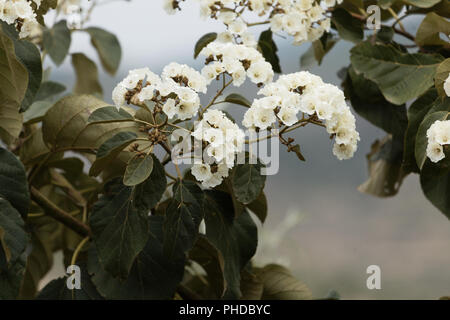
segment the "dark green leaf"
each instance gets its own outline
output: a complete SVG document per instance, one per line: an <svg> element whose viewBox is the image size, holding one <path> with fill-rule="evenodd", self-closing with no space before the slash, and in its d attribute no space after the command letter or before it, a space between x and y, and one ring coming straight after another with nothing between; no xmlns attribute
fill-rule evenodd
<svg viewBox="0 0 450 320"><path fill-rule="evenodd" d="M251 102L241 95L240 94L232 93L233 94L229 94L225 99L225 101L231 103L244 106L250 108L251 106Z"/></svg>
<svg viewBox="0 0 450 320"><path fill-rule="evenodd" d="M112 122L133 121L134 117L122 108L118 109L113 106L106 107L100 108L96 110L90 115L88 119L88 123L107 123Z"/></svg>
<svg viewBox="0 0 450 320"><path fill-rule="evenodd" d="M88 269L94 283L101 295L108 299L169 299L173 298L176 288L182 279L184 273L185 259L184 254L169 257L164 254L163 245L163 216L150 216L149 221L150 237L145 247L137 257L131 269L129 276L125 281L121 281L112 277L111 275L104 271L96 256L95 247L91 247L89 254L89 265Z"/></svg>
<svg viewBox="0 0 450 320"><path fill-rule="evenodd" d="M268 207L267 204L267 200L265 195L264 192L261 192L257 199L247 205L247 208L251 210L260 220L263 224L264 223L267 216Z"/></svg>
<svg viewBox="0 0 450 320"><path fill-rule="evenodd" d="M332 21L336 27L341 38L352 42L357 43L362 40L364 35L363 30L363 22L360 20L354 17L344 9L338 8L332 11Z"/></svg>
<svg viewBox="0 0 450 320"><path fill-rule="evenodd" d="M448 37L450 34L450 22L446 19L433 12L426 15L419 27L416 34L416 43L420 46L437 45L441 45L445 46L450 47L449 41L441 39L440 33L444 33L444 37Z"/></svg>
<svg viewBox="0 0 450 320"><path fill-rule="evenodd" d="M443 85L445 81L450 75L450 58L448 58L438 65L435 76L435 86L439 95L444 98L447 96L443 87Z"/></svg>
<svg viewBox="0 0 450 320"><path fill-rule="evenodd" d="M197 42L195 46L194 53L194 59L196 59L202 50L204 48L210 43L217 39L217 33L213 32L214 33L208 33L202 36Z"/></svg>
<svg viewBox="0 0 450 320"><path fill-rule="evenodd" d="M369 42L362 42L351 50L351 59L352 65L357 74L362 73L368 79L376 83L384 96L388 101L394 104L400 105L425 93L433 84L433 79L436 69L442 58L437 56L419 53L411 54L402 52L389 45L373 45Z"/></svg>
<svg viewBox="0 0 450 320"><path fill-rule="evenodd" d="M415 158L415 146L417 131L419 128L420 124L433 105L433 104L437 97L436 91L435 89L431 89L416 100L408 109L408 126L405 135L403 162L403 169L407 172L419 172Z"/></svg>
<svg viewBox="0 0 450 320"><path fill-rule="evenodd" d="M0 300L10 300L17 299L25 270L26 258L24 254L11 266L5 270L0 270ZM0 259L3 254L1 246L0 248Z"/></svg>
<svg viewBox="0 0 450 320"><path fill-rule="evenodd" d="M147 213L146 211L139 210L134 206L133 195L134 188L124 186L116 179L105 186L105 190L104 194L94 206L91 213L90 219L90 223L94 236L94 241L100 261L105 270L115 276L125 279L128 275L133 264L137 256L143 249L149 237Z"/></svg>
<svg viewBox="0 0 450 320"><path fill-rule="evenodd" d="M65 20L61 20L54 25L51 29L45 29L43 36L43 45L45 49L53 61L56 65L60 65L64 60L68 53L70 47L71 41L71 34L68 28Z"/></svg>
<svg viewBox="0 0 450 320"><path fill-rule="evenodd" d="M46 82L42 82L37 93L35 97L35 101L51 100L56 96L60 94L66 90L65 86L59 83L51 81L44 81Z"/></svg>
<svg viewBox="0 0 450 320"><path fill-rule="evenodd" d="M28 184L25 170L21 162L17 159L15 155L5 149L0 148L0 197L6 200L24 217L26 217L30 203L30 197L28 189Z"/></svg>
<svg viewBox="0 0 450 320"><path fill-rule="evenodd" d="M241 296L240 285L240 277L241 271L250 260L256 252L257 242L257 228L249 214L245 211L236 218L234 216L232 202L230 196L226 193L219 191L207 191L205 201L205 212L206 236L211 243L221 252L224 259L224 274L227 285L227 289L224 298L238 298Z"/></svg>
<svg viewBox="0 0 450 320"><path fill-rule="evenodd" d="M71 55L72 57L72 64L75 70L76 78L76 82L73 91L76 94L91 94L96 95L101 97L103 93L103 90L99 82L98 75L98 71L97 67L93 61L88 58L82 53L75 53Z"/></svg>
<svg viewBox="0 0 450 320"><path fill-rule="evenodd" d="M109 32L100 28L95 27L91 27L84 30L91 36L91 42L97 51L98 54L103 67L109 74L114 75L117 71L120 63L122 52L120 44L116 36Z"/></svg>
<svg viewBox="0 0 450 320"><path fill-rule="evenodd" d="M45 115L46 112L53 106L53 102L47 101L36 101L24 112L23 117L23 122L29 124L38 122L42 120Z"/></svg>
<svg viewBox="0 0 450 320"><path fill-rule="evenodd" d="M103 143L98 149L95 161L90 169L89 174L95 176L99 174L103 169L106 166L114 159L119 155L122 150L137 139L137 135L133 132L122 131L118 133Z"/></svg>
<svg viewBox="0 0 450 320"><path fill-rule="evenodd" d="M450 169L448 168L441 168L435 164L428 160L425 163L420 174L420 180L422 189L425 195L432 204L436 207L450 219Z"/></svg>
<svg viewBox="0 0 450 320"><path fill-rule="evenodd" d="M186 252L191 249L198 236L199 225L204 215L203 207L204 193L195 182L187 180L178 180L173 187L173 198L167 207L164 224L164 248L166 253L169 257L176 255L180 252Z"/></svg>
<svg viewBox="0 0 450 320"><path fill-rule="evenodd" d="M263 168L263 164L258 160L250 160L249 162L247 158L247 163L243 164L238 164L234 169L231 176L231 180L234 193L238 201L244 204L248 204L254 201L259 196L263 189L265 184L266 176L261 174L261 169Z"/></svg>
<svg viewBox="0 0 450 320"><path fill-rule="evenodd" d="M263 32L262 32L260 36L258 41L258 45L261 51L264 58L272 65L273 71L277 73L281 73L280 62L277 53L278 49L275 43L272 38L272 31L269 29Z"/></svg>

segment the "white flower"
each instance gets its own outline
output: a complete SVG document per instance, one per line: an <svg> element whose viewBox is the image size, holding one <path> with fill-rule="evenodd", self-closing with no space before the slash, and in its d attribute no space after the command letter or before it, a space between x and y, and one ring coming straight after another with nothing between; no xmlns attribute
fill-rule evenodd
<svg viewBox="0 0 450 320"><path fill-rule="evenodd" d="M221 42L226 43L232 42L234 38L233 39L233 35L230 32L226 31L224 32L219 33L217 37L217 41Z"/></svg>
<svg viewBox="0 0 450 320"><path fill-rule="evenodd" d="M428 143L426 151L428 159L429 157L431 161L435 163L445 158L445 154L444 154L442 145L441 145L438 143Z"/></svg>
<svg viewBox="0 0 450 320"><path fill-rule="evenodd" d="M224 135L222 131L222 130L215 128L210 128L206 130L205 130L203 134L203 139L211 144L212 147L217 147L221 146L224 142Z"/></svg>
<svg viewBox="0 0 450 320"><path fill-rule="evenodd" d="M174 7L174 0L164 0L164 5L163 7L166 12L170 15L172 15L176 13L176 7Z"/></svg>
<svg viewBox="0 0 450 320"><path fill-rule="evenodd" d="M274 113L272 109L257 108L254 112L253 118L255 126L263 130L267 128L273 124L276 120L275 114Z"/></svg>
<svg viewBox="0 0 450 320"><path fill-rule="evenodd" d="M201 182L208 180L212 177L211 169L209 165L204 163L200 164L194 164L191 169L191 172L194 177L199 181L203 181Z"/></svg>
<svg viewBox="0 0 450 320"><path fill-rule="evenodd" d="M333 147L333 153L339 160L343 160L350 159L354 154L356 150L356 144L343 144L335 143Z"/></svg>
<svg viewBox="0 0 450 320"><path fill-rule="evenodd" d="M245 32L241 34L241 37L243 44L249 47L254 47L255 49L258 43L255 38L253 34L254 33L249 32Z"/></svg>
<svg viewBox="0 0 450 320"><path fill-rule="evenodd" d="M227 25L231 24L235 19L236 17L236 13L231 11L222 11L218 17L220 21Z"/></svg>
<svg viewBox="0 0 450 320"><path fill-rule="evenodd" d="M174 117L176 114L177 110L175 106L176 105L176 101L173 99L169 98L165 103L162 108L163 112L167 115L169 119Z"/></svg>
<svg viewBox="0 0 450 320"><path fill-rule="evenodd" d="M204 114L203 119L203 120L210 124L210 125L219 126L223 123L225 117L224 113L219 110L211 109L210 109Z"/></svg>
<svg viewBox="0 0 450 320"><path fill-rule="evenodd" d="M232 75L233 81L233 85L237 87L241 86L245 81L246 79L246 72L245 70L242 66L233 71Z"/></svg>
<svg viewBox="0 0 450 320"><path fill-rule="evenodd" d="M239 19L234 21L228 25L228 29L230 33L240 35L244 33L247 29L247 27L246 23Z"/></svg>
<svg viewBox="0 0 450 320"><path fill-rule="evenodd" d="M125 100L125 95L128 91L126 87L121 83L120 83L113 89L112 94L112 99L118 109L120 109L120 107L124 106L126 101Z"/></svg>
<svg viewBox="0 0 450 320"><path fill-rule="evenodd" d="M271 66L270 63L263 61L259 61L255 63L252 63L250 67L247 71L247 73L249 77L252 81L253 82L257 84L261 83L264 84L268 83L272 80L273 76L273 71Z"/></svg>
<svg viewBox="0 0 450 320"><path fill-rule="evenodd" d="M297 122L298 120L296 115L297 113L295 109L288 107L282 107L277 115L278 117L285 125L290 126L291 126Z"/></svg>
<svg viewBox="0 0 450 320"><path fill-rule="evenodd" d="M443 85L444 90L446 94L446 95L450 97L450 73L449 75L445 81Z"/></svg>

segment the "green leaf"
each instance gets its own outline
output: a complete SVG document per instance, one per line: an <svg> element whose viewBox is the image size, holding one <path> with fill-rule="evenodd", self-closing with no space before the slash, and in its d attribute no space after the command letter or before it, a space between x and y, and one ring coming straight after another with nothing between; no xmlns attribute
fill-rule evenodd
<svg viewBox="0 0 450 320"><path fill-rule="evenodd" d="M150 175L153 169L153 159L152 155L148 154L141 157L137 156L131 159L127 166L123 180L124 185L129 186L134 186L141 183L147 179Z"/></svg>
<svg viewBox="0 0 450 320"><path fill-rule="evenodd" d="M435 5L441 1L442 0L402 0L408 4L421 8L429 8Z"/></svg>
<svg viewBox="0 0 450 320"><path fill-rule="evenodd" d="M439 45L450 47L450 45L448 41L441 39L440 34L442 32L447 40L450 34L450 22L446 19L433 12L429 12L425 17L417 30L415 42L420 46Z"/></svg>
<svg viewBox="0 0 450 320"><path fill-rule="evenodd" d="M245 211L237 217L234 217L231 197L226 193L219 191L207 191L205 200L205 214L206 236L211 243L221 252L224 259L224 276L227 284L224 299L237 298L241 297L240 284L240 277L241 271L247 264L256 252L257 242L257 228L249 214Z"/></svg>
<svg viewBox="0 0 450 320"><path fill-rule="evenodd" d="M405 135L403 162L403 169L407 172L419 172L415 158L415 144L416 140L417 132L421 123L425 116L433 106L434 103L437 97L436 90L434 89L430 89L423 95L416 100L408 109L408 126Z"/></svg>
<svg viewBox="0 0 450 320"><path fill-rule="evenodd" d="M125 148L137 139L137 135L133 132L122 131L116 134L112 137L103 143L98 149L95 162L91 166L89 173L92 176L96 176L113 160L121 153L124 148Z"/></svg>
<svg viewBox="0 0 450 320"><path fill-rule="evenodd" d="M12 266L5 270L0 272L0 300L10 300L17 299L19 293L20 287L23 277L25 270L26 258L23 254ZM0 245L0 260L3 253Z"/></svg>
<svg viewBox="0 0 450 320"><path fill-rule="evenodd" d="M257 199L247 205L247 208L253 212L259 219L262 223L264 223L267 216L268 209L267 200L266 196L265 196L264 192L261 192Z"/></svg>
<svg viewBox="0 0 450 320"><path fill-rule="evenodd" d="M393 28L385 26L382 26L380 30L377 31L376 36L376 40L379 42L386 44L391 43L393 39L395 33Z"/></svg>
<svg viewBox="0 0 450 320"><path fill-rule="evenodd" d="M269 29L261 33L258 41L258 45L261 52L265 60L269 62L272 66L274 72L281 73L280 62L277 53L278 49L275 43L272 38L272 31Z"/></svg>
<svg viewBox="0 0 450 320"><path fill-rule="evenodd" d="M167 179L165 173L165 169L156 156L152 153L153 163L153 168L151 172L150 177L143 183L137 185L134 192L135 196L135 200L134 204L138 210L144 210L148 211L156 206L161 199L166 189L167 183Z"/></svg>
<svg viewBox="0 0 450 320"><path fill-rule="evenodd" d="M71 34L68 28L65 20L61 20L54 25L51 29L46 29L43 34L43 45L45 49L55 64L59 65L63 62L69 51L70 46L71 42Z"/></svg>
<svg viewBox="0 0 450 320"><path fill-rule="evenodd" d="M208 284L214 294L214 298L216 299L220 298L224 295L227 284L224 275L224 259L221 253L205 236L201 235L196 242L193 248L189 253L189 258L194 261L201 265L206 272L207 276Z"/></svg>
<svg viewBox="0 0 450 320"><path fill-rule="evenodd" d="M103 67L109 74L113 75L117 72L120 62L122 54L122 50L119 41L115 35L107 31L100 28L95 27L91 27L84 30L91 36L91 42L97 51L98 54Z"/></svg>
<svg viewBox="0 0 450 320"><path fill-rule="evenodd" d="M15 54L13 41L0 30L0 61L3 61L0 65L0 93L0 136L6 144L10 144L13 140L19 136L22 128L22 116L19 112L20 107L27 91L28 78L28 74L27 70L18 59Z"/></svg>
<svg viewBox="0 0 450 320"><path fill-rule="evenodd" d="M238 201L244 204L248 204L254 201L259 196L263 189L265 184L266 176L261 174L261 170L264 165L258 160L253 160L243 164L239 164L234 168L232 172L231 179L233 191Z"/></svg>
<svg viewBox="0 0 450 320"><path fill-rule="evenodd" d="M387 135L382 141L375 141L371 148L371 152L367 156L368 163L369 179L364 183L358 187L358 191L380 197L389 197L397 194L405 176L405 173L402 167L403 147L403 137Z"/></svg>
<svg viewBox="0 0 450 320"><path fill-rule="evenodd" d="M75 70L76 76L76 82L73 91L76 94L92 94L101 97L103 94L103 90L99 82L98 75L98 71L97 67L93 61L88 58L82 53L73 53L72 56L72 64Z"/></svg>
<svg viewBox="0 0 450 320"><path fill-rule="evenodd" d="M67 286L67 278L65 277L60 278L53 280L46 285L40 292L37 298L39 300L103 300L102 296L98 292L90 277L85 264L82 264L80 267L81 276L80 283L80 289L76 289L70 290Z"/></svg>
<svg viewBox="0 0 450 320"><path fill-rule="evenodd" d="M429 201L445 215L450 219L450 197L448 196L450 193L450 168L441 168L428 160L425 163L420 174L420 179L421 185L423 192Z"/></svg>
<svg viewBox="0 0 450 320"><path fill-rule="evenodd" d="M107 107L103 107L96 110L89 116L88 121L90 123L108 123L113 122L132 121L134 120L133 116L124 109L122 108L118 109L112 105Z"/></svg>
<svg viewBox="0 0 450 320"><path fill-rule="evenodd" d="M49 101L66 90L65 86L59 83L51 81L44 81L46 82L42 82L37 93L35 97L35 101L45 101L43 100Z"/></svg>
<svg viewBox="0 0 450 320"><path fill-rule="evenodd" d="M361 74L357 74L351 66L347 71L347 77L344 83L345 96L350 99L352 106L356 112L374 125L382 129L388 133L401 137L405 132L408 122L405 105L398 106L391 103L386 100L375 83L367 79Z"/></svg>
<svg viewBox="0 0 450 320"><path fill-rule="evenodd" d="M147 241L149 236L147 212L136 208L133 202L133 188L122 185L117 178L106 185L104 194L94 206L90 216L90 225L94 235L93 239L98 253L99 259L103 267L113 276L126 279L137 256L143 249Z"/></svg>
<svg viewBox="0 0 450 320"><path fill-rule="evenodd" d="M447 59L440 63L436 70L435 79L435 86L439 95L440 96L444 98L447 96L443 87L445 81L450 75L450 58L447 58Z"/></svg>
<svg viewBox="0 0 450 320"><path fill-rule="evenodd" d="M19 212L6 200L0 197L0 245L5 256L8 264L14 263L24 251L28 241L28 237L24 229L24 222ZM0 267L0 274L2 271Z"/></svg>
<svg viewBox="0 0 450 320"><path fill-rule="evenodd" d="M240 94L232 93L227 96L224 101L235 104L244 106L245 107L250 108L251 106L251 102L241 95Z"/></svg>
<svg viewBox="0 0 450 320"><path fill-rule="evenodd" d="M433 84L433 79L436 69L442 58L436 56L418 53L412 54L402 52L389 45L373 45L368 42L362 42L351 49L351 60L353 68L358 74L362 73L366 78L376 83L384 96L388 101L394 104L400 105L425 93Z"/></svg>
<svg viewBox="0 0 450 320"><path fill-rule="evenodd" d="M264 290L263 293L262 300L309 300L313 298L311 290L303 283L295 278L289 270L279 265L271 264L259 270L256 273L263 283Z"/></svg>
<svg viewBox="0 0 450 320"><path fill-rule="evenodd" d="M194 244L198 236L199 225L204 215L203 207L204 193L195 182L187 180L178 180L173 187L173 197L166 210L164 225L164 250L168 256L175 256L181 252L186 252L190 250Z"/></svg>
<svg viewBox="0 0 450 320"><path fill-rule="evenodd" d="M22 164L15 155L5 149L0 148L0 197L10 202L13 207L24 217L26 217L30 203L30 195L29 195L27 178L25 170Z"/></svg>
<svg viewBox="0 0 450 320"><path fill-rule="evenodd" d="M426 133L429 128L435 121L439 120L443 121L449 119L450 115L450 110L448 111L441 111L429 113L424 119L420 125L417 133L415 147L415 156L418 168L421 170L427 158L426 150L428 143L428 139Z"/></svg>
<svg viewBox="0 0 450 320"><path fill-rule="evenodd" d="M129 131L134 132L138 136L144 137L143 133L139 131L139 127L135 122L119 123L89 124L87 121L90 115L96 110L109 105L107 103L89 95L76 95L64 97L60 100L49 109L44 118L42 128L44 141L50 147L53 152L70 150L82 152L92 152L106 141L117 133L123 131Z"/></svg>
<svg viewBox="0 0 450 320"><path fill-rule="evenodd" d="M261 300L263 293L264 288L263 284L259 278L255 274L245 269L241 273L241 281L240 285L242 294L241 300Z"/></svg>
<svg viewBox="0 0 450 320"><path fill-rule="evenodd" d="M23 64L27 70L29 80L27 90L20 109L22 112L28 109L28 108L33 102L42 80L42 66L40 53L36 45L28 41L19 39L18 33L13 25L9 25L2 23L4 32L13 40L17 59Z"/></svg>
<svg viewBox="0 0 450 320"><path fill-rule="evenodd" d="M354 17L344 9L338 8L332 11L332 21L338 31L339 35L342 39L357 43L363 40L364 34L363 32L364 26L362 21Z"/></svg>
<svg viewBox="0 0 450 320"><path fill-rule="evenodd" d="M45 114L53 105L53 103L49 101L36 101L24 112L23 117L23 122L29 124L39 122L42 120L45 115Z"/></svg>
<svg viewBox="0 0 450 320"><path fill-rule="evenodd" d="M204 48L210 43L217 39L217 33L213 32L212 33L208 33L202 36L197 42L195 46L194 53L194 59L196 59L202 50Z"/></svg>
<svg viewBox="0 0 450 320"><path fill-rule="evenodd" d="M168 257L164 254L163 245L163 216L149 216L149 239L145 247L137 257L132 267L128 278L124 281L114 278L102 269L102 265L96 257L95 247L91 247L89 253L88 266L88 270L92 277L93 282L102 296L108 299L172 299L178 285L181 281L184 273L185 259L185 255L178 255L174 257Z"/></svg>

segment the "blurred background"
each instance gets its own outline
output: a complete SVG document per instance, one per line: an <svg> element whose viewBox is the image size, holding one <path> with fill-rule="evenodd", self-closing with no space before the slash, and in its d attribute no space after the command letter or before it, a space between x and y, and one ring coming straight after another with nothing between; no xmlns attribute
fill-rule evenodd
<svg viewBox="0 0 450 320"><path fill-rule="evenodd" d="M284 146L280 146L280 169L278 174L267 178L265 191L270 205L268 218L260 233L260 244L255 260L257 264L276 262L291 268L294 274L311 288L315 297L325 297L332 290L337 291L342 299L435 299L450 293L450 221L427 201L421 191L418 176L408 176L396 197L381 199L360 193L356 189L367 177L366 156L374 140L383 138L385 134L363 119L357 116L357 128L362 138L354 159L339 162L332 154L332 144L323 128L307 127L295 131L292 135L301 146L306 162L300 162L294 154L285 152ZM146 66L156 73L160 73L165 65L173 61L187 64L199 70L204 66L201 58L194 60L193 49L197 40L207 32L223 32L223 25L215 21L200 19L198 3L192 0L182 3L183 11L171 16L163 11L163 0L133 0L129 2L114 0L99 6L93 11L89 26L98 26L116 34L121 42L123 53L121 67L113 79L99 69L105 100L110 102L112 88L132 69ZM341 81L336 73L349 63L349 44L341 40L324 59L321 65L309 69L327 82L339 85ZM275 36L283 73L301 71L300 57L311 45L291 46L291 39ZM91 47L88 35L75 31L70 52L84 52L99 65L97 55ZM63 82L70 90L75 81L69 57L64 63L60 68L52 67L52 80ZM369 290L366 286L366 267L377 264L381 269L381 290ZM247 83L238 89L232 88L226 93L238 92L253 100L258 88ZM64 272L62 264L57 264L44 281L58 276ZM404 21L406 27L414 31L420 22L413 19ZM252 28L257 37L267 26ZM209 93L216 93L212 86Z"/></svg>

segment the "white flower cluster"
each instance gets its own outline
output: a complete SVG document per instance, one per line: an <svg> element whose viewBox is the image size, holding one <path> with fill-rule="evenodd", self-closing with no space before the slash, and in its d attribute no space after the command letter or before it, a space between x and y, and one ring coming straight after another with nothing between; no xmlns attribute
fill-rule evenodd
<svg viewBox="0 0 450 320"><path fill-rule="evenodd" d="M8 24L14 24L19 33L20 38L24 38L28 37L36 32L36 30L40 28L39 24L36 19L36 14L33 10L31 2L35 2L36 8L39 8L41 1L39 0L28 1L26 0L0 0L0 19Z"/></svg>
<svg viewBox="0 0 450 320"><path fill-rule="evenodd" d="M236 154L244 150L245 133L220 110L208 110L204 115L202 120L197 124L192 136L206 145L205 151L208 161L194 164L191 171L197 180L201 182L203 187L207 188L211 188L220 184L224 178L228 176L229 170L234 166Z"/></svg>
<svg viewBox="0 0 450 320"><path fill-rule="evenodd" d="M450 97L450 73L449 75L445 81L443 85L444 90L447 96Z"/></svg>
<svg viewBox="0 0 450 320"><path fill-rule="evenodd" d="M326 9L333 7L337 4L341 4L343 0L249 0L245 1L239 0L198 0L200 3L200 15L205 18L210 17L218 20L224 23L227 27L228 31L219 36L225 39L236 35L241 38L243 44L250 46L256 46L256 42L252 34L247 31L247 24L242 18L244 11L248 10L255 13L260 17L266 17L271 26L272 32L278 32L283 31L294 37L294 44L300 44L306 41L314 41L321 37L325 31L329 31L331 22ZM165 0L164 7L169 14L174 14L179 7L180 0Z"/></svg>
<svg viewBox="0 0 450 320"><path fill-rule="evenodd" d="M214 41L203 48L200 54L207 57L207 64L202 70L202 74L209 83L218 77L221 73L227 73L232 76L234 85L239 86L243 84L248 76L253 83L260 85L269 83L272 81L274 74L271 64L267 62L259 51L254 48L240 44L236 44L229 42Z"/></svg>
<svg viewBox="0 0 450 320"><path fill-rule="evenodd" d="M357 148L357 142L360 138L355 125L355 118L346 103L343 92L334 85L324 83L320 77L305 71L301 71L293 74L283 75L275 82L271 83L260 90L258 94L264 95L265 97L253 100L251 108L244 114L243 125L250 128L266 129L278 121L290 127L299 121L298 112L316 117L317 121L325 121L327 132L335 136L335 144L332 151L339 160L351 158Z"/></svg>
<svg viewBox="0 0 450 320"><path fill-rule="evenodd" d="M445 155L443 147L445 145L450 145L450 120L441 121L437 119L430 127L427 131L427 135L428 141L426 152L428 157L432 162L436 163L445 158Z"/></svg>
<svg viewBox="0 0 450 320"><path fill-rule="evenodd" d="M118 108L130 103L132 99L137 98L139 103L143 103L150 100L158 103L162 105L162 109L170 119L177 116L181 121L192 117L197 114L200 104L199 92L206 93L206 81L200 73L186 65L182 65L177 63L171 63L163 69L161 77L155 74L146 68L131 70L126 78L121 81L114 89L112 95L112 99Z"/></svg>
<svg viewBox="0 0 450 320"><path fill-rule="evenodd" d="M80 29L82 26L82 16L81 14L83 10L81 0L66 0L62 2L61 1L60 8L61 12L63 12L67 17L67 24L68 28L73 29Z"/></svg>

